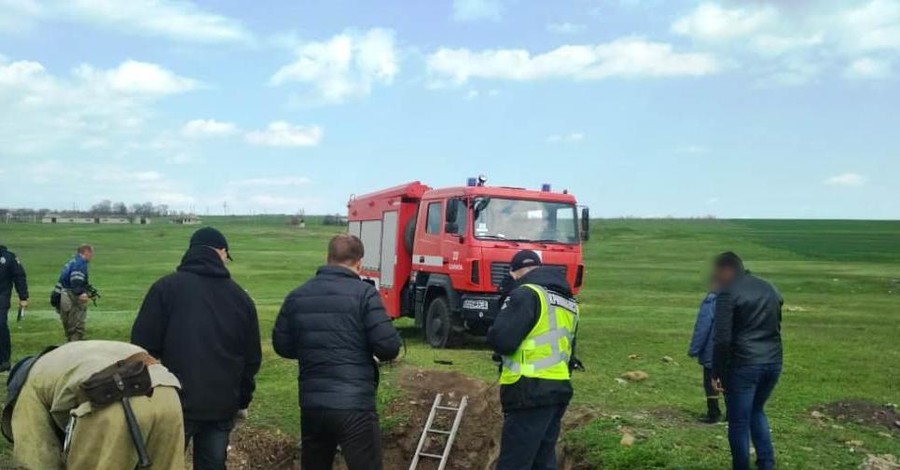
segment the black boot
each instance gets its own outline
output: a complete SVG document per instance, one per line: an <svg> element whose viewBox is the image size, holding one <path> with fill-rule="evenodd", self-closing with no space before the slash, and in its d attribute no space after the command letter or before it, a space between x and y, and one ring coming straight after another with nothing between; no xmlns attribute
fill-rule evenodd
<svg viewBox="0 0 900 470"><path fill-rule="evenodd" d="M719 408L718 402L718 398L707 398L707 406L708 410L706 415L700 418L700 422L708 424L714 424L720 422L722 417L722 414Z"/></svg>
<svg viewBox="0 0 900 470"><path fill-rule="evenodd" d="M11 367L10 368L10 363L8 361L0 363L0 372L5 372L10 371Z"/></svg>

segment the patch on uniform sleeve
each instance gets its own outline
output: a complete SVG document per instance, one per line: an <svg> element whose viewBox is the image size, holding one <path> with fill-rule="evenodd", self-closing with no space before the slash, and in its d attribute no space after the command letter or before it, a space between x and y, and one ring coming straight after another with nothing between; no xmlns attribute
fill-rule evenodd
<svg viewBox="0 0 900 470"><path fill-rule="evenodd" d="M510 303L510 297L506 297L501 307L501 310L506 310Z"/></svg>
<svg viewBox="0 0 900 470"><path fill-rule="evenodd" d="M7 261L5 257L4 256L0 256L0 265L2 265L6 264Z"/></svg>

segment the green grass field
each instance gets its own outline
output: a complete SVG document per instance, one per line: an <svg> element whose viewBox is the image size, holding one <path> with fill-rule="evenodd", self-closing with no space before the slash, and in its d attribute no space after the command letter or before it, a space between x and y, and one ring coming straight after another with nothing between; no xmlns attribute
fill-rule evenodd
<svg viewBox="0 0 900 470"><path fill-rule="evenodd" d="M727 248L739 252L751 270L777 284L786 299L783 328L786 350L784 375L768 407L780 468L857 468L867 453L900 455L900 431L811 418L810 411L814 406L845 399L862 399L879 405L900 401L900 222L796 221L683 221L604 220L593 223L594 235L586 247L586 286L580 295L583 316L579 334L579 353L589 370L575 376L576 405L589 405L602 411L602 418L566 436L597 468L667 468L720 469L729 466L725 426L694 425L694 416L704 408L699 366L685 356L697 306L703 295L706 264L712 255ZM103 294L99 307L89 310L88 337L127 340L133 318L150 283L176 267L193 228L167 225L135 226L57 226L0 224L0 239L24 260L32 293L32 308L20 324L10 315L15 358L62 340L61 326L47 299L60 267L78 243L92 242L97 250L90 277ZM323 257L327 239L337 228L314 225L305 229L288 228L280 218L210 219L206 222L223 230L230 239L236 261L230 267L236 280L251 293L258 307L263 335L264 361L251 411L251 424L297 434L299 410L296 405L296 364L275 357L268 336L284 295L313 274ZM421 367L443 367L493 381L496 373L488 352L474 340L464 349L433 351L402 321L409 350L403 361ZM636 368L650 373L649 381L621 386L614 378ZM639 441L631 448L619 445L622 425L633 430ZM435 366L436 358L454 361L454 366ZM389 386L382 389L384 401L395 395ZM676 362L662 362L662 356L671 356Z"/></svg>

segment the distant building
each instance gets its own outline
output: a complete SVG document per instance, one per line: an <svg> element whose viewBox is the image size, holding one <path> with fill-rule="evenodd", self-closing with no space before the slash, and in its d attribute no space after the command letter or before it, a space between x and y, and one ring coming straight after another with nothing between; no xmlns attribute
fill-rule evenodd
<svg viewBox="0 0 900 470"><path fill-rule="evenodd" d="M145 216L135 216L131 217L124 215L106 215L102 216L79 214L53 213L48 213L42 217L41 222L45 224L111 224L115 225L134 224L139 224L144 225L150 223L150 218Z"/></svg>
<svg viewBox="0 0 900 470"><path fill-rule="evenodd" d="M344 226L348 225L348 217L338 214L333 215L328 215L324 216L323 221L323 225L335 225Z"/></svg>
<svg viewBox="0 0 900 470"><path fill-rule="evenodd" d="M171 223L181 225L196 225L201 224L201 220L197 216L191 215L186 215L182 216L176 216L171 219Z"/></svg>
<svg viewBox="0 0 900 470"><path fill-rule="evenodd" d="M45 215L42 219L42 223L57 224L90 224L99 223L99 219L92 216L87 216L83 214L54 214L50 213Z"/></svg>

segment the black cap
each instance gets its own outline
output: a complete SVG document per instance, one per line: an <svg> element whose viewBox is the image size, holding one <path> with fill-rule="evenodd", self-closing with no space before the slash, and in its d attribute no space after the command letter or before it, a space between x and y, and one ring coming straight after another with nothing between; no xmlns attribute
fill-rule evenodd
<svg viewBox="0 0 900 470"><path fill-rule="evenodd" d="M529 250L524 250L517 253L512 259L510 266L510 271L517 271L523 268L541 266L542 262L540 256L535 251Z"/></svg>
<svg viewBox="0 0 900 470"><path fill-rule="evenodd" d="M217 229L210 227L205 227L195 231L190 240L190 247L199 246L206 246L217 249L226 249L227 257L230 261L232 258L229 251L229 245L224 235Z"/></svg>

